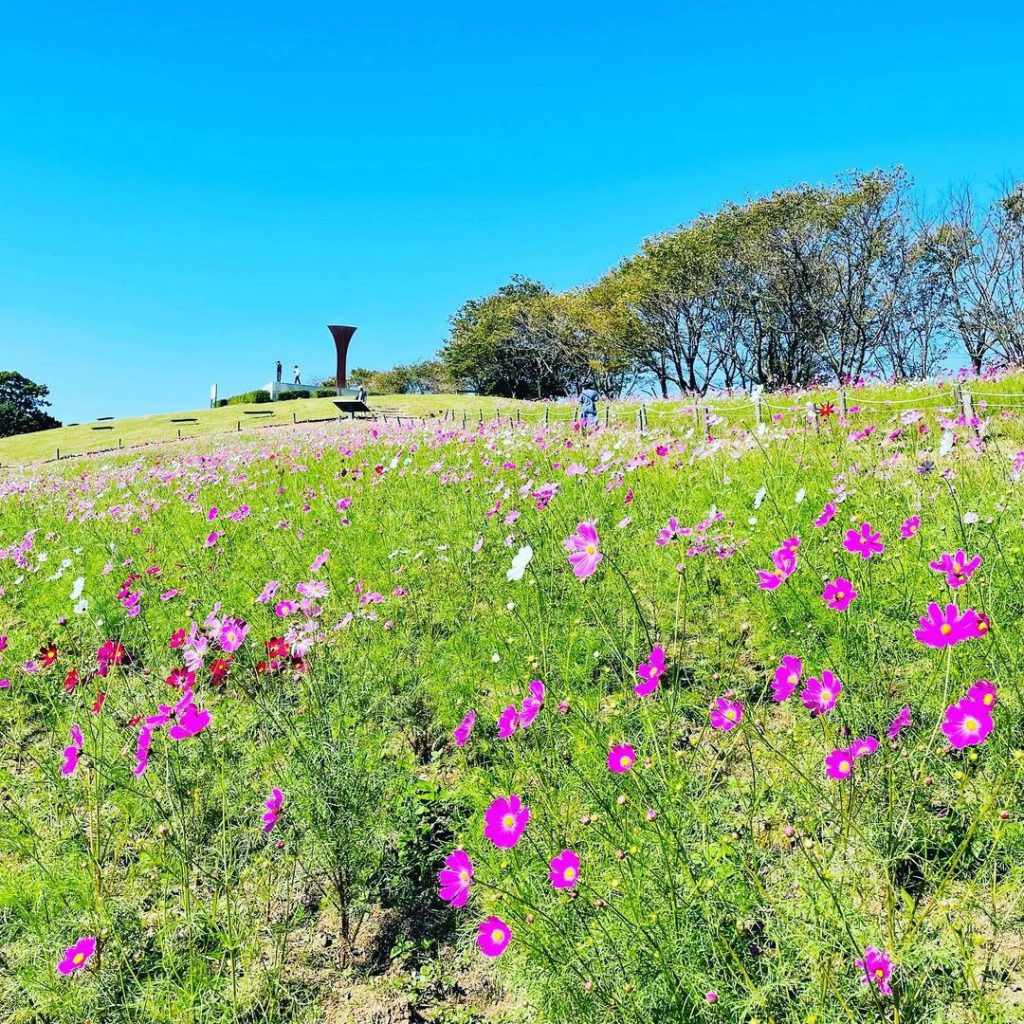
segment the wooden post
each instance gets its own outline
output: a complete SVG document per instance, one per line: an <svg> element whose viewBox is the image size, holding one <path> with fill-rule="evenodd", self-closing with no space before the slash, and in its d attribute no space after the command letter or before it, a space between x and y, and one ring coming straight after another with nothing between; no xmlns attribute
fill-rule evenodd
<svg viewBox="0 0 1024 1024"><path fill-rule="evenodd" d="M549 421L550 405L546 404L544 414L544 424L546 430L550 422Z"/></svg>
<svg viewBox="0 0 1024 1024"><path fill-rule="evenodd" d="M56 450L56 461L60 461L60 453L59 446Z"/></svg>
<svg viewBox="0 0 1024 1024"><path fill-rule="evenodd" d="M237 432L240 432L241 428L241 423L239 420L237 423Z"/></svg>
<svg viewBox="0 0 1024 1024"><path fill-rule="evenodd" d="M649 428L648 414L645 403L642 403L641 408L641 430L645 430Z"/></svg>
<svg viewBox="0 0 1024 1024"><path fill-rule="evenodd" d="M479 423L482 425L484 421L483 416L482 407L479 411Z"/></svg>
<svg viewBox="0 0 1024 1024"><path fill-rule="evenodd" d="M843 419L847 419L847 405L845 387L840 387L838 394L839 415Z"/></svg>
<svg viewBox="0 0 1024 1024"><path fill-rule="evenodd" d="M703 432L705 438L709 438L712 436L708 416L708 410L705 406L701 406L700 410L701 416L701 424Z"/></svg>
<svg viewBox="0 0 1024 1024"><path fill-rule="evenodd" d="M179 427L177 430L177 439L180 440L181 438L181 431Z"/></svg>
<svg viewBox="0 0 1024 1024"><path fill-rule="evenodd" d="M118 447L120 450L123 446L122 440L119 436L118 441Z"/></svg>
<svg viewBox="0 0 1024 1024"><path fill-rule="evenodd" d="M755 424L758 431L762 426L761 392L757 392L753 397L755 409Z"/></svg>
<svg viewBox="0 0 1024 1024"><path fill-rule="evenodd" d="M297 422L296 414L293 410L293 424L294 426Z"/></svg>
<svg viewBox="0 0 1024 1024"><path fill-rule="evenodd" d="M400 427L401 425L401 417L399 414L397 417L397 422Z"/></svg>
<svg viewBox="0 0 1024 1024"><path fill-rule="evenodd" d="M516 416L517 422L521 422L521 409L517 408L516 412Z"/></svg>
<svg viewBox="0 0 1024 1024"><path fill-rule="evenodd" d="M609 426L610 408L606 403L606 407L605 424L606 428Z"/></svg>
<svg viewBox="0 0 1024 1024"><path fill-rule="evenodd" d="M960 390L962 411L966 425L970 425L975 416L973 404L973 397L969 391L962 387ZM976 427L975 429L976 436L980 436Z"/></svg>
<svg viewBox="0 0 1024 1024"><path fill-rule="evenodd" d="M464 431L467 426L467 415L464 409L462 420L462 427Z"/></svg>

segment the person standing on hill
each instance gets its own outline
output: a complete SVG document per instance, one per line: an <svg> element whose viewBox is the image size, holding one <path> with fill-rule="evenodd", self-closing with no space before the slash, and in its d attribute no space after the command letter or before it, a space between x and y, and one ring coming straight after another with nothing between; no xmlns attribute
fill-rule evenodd
<svg viewBox="0 0 1024 1024"><path fill-rule="evenodd" d="M276 364L276 382L281 383L282 379L283 367L281 361L277 359Z"/></svg>
<svg viewBox="0 0 1024 1024"><path fill-rule="evenodd" d="M581 419L585 428L590 428L596 426L598 421L597 402L599 394L592 384L588 384L580 394L579 403Z"/></svg>
<svg viewBox="0 0 1024 1024"><path fill-rule="evenodd" d="M294 380L294 385L301 385L301 378L300 369L297 363L293 366Z"/></svg>

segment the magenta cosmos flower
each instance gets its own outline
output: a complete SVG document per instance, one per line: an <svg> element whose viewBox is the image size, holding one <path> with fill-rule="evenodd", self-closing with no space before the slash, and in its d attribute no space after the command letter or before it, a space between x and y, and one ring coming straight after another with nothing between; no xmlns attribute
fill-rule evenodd
<svg viewBox="0 0 1024 1024"><path fill-rule="evenodd" d="M941 727L949 742L956 749L962 749L968 746L981 745L992 731L994 724L990 708L981 702L965 696L955 704L947 708L946 715Z"/></svg>
<svg viewBox="0 0 1024 1024"><path fill-rule="evenodd" d="M783 542L782 546L771 554L775 571L758 570L759 584L759 589L772 590L776 589L793 574L797 566L797 557L796 552L800 545L799 538L793 537Z"/></svg>
<svg viewBox="0 0 1024 1024"><path fill-rule="evenodd" d="M885 546L881 539L880 533L873 531L870 523L865 521L857 530L851 529L847 531L843 544L844 548L852 553L859 554L864 560L884 551Z"/></svg>
<svg viewBox="0 0 1024 1024"><path fill-rule="evenodd" d="M835 580L826 584L822 594L822 599L830 608L841 612L846 610L852 602L858 596L850 580L838 576Z"/></svg>
<svg viewBox="0 0 1024 1024"><path fill-rule="evenodd" d="M439 897L453 907L462 907L467 903L473 876L473 865L467 853L461 849L454 851L446 857L443 868L439 871Z"/></svg>
<svg viewBox="0 0 1024 1024"><path fill-rule="evenodd" d="M710 723L712 728L723 731L729 731L736 727L742 719L743 709L742 702L730 700L723 696L717 698L716 705L710 712Z"/></svg>
<svg viewBox="0 0 1024 1024"><path fill-rule="evenodd" d="M244 641L249 629L248 625L240 619L229 616L223 620L220 629L218 639L222 650L227 653L232 653L238 650Z"/></svg>
<svg viewBox="0 0 1024 1024"><path fill-rule="evenodd" d="M210 724L212 714L207 710L197 708L194 702L194 697L191 691L187 691L185 698L175 707L176 721L168 728L168 736L173 740L178 741L196 736Z"/></svg>
<svg viewBox="0 0 1024 1024"><path fill-rule="evenodd" d="M636 759L635 749L630 744L614 745L609 752L607 760L607 765L610 772L618 774L624 773L629 771Z"/></svg>
<svg viewBox="0 0 1024 1024"><path fill-rule="evenodd" d="M494 800L487 809L484 816L484 834L497 848L512 848L517 844L530 818L530 809L522 803L518 795L512 794L508 798L500 797Z"/></svg>
<svg viewBox="0 0 1024 1024"><path fill-rule="evenodd" d="M972 574L981 565L981 556L975 556L969 560L963 550L958 550L955 554L943 553L938 560L929 563L930 568L945 575L947 584L952 590L965 585Z"/></svg>
<svg viewBox="0 0 1024 1024"><path fill-rule="evenodd" d="M913 538L920 528L920 518L915 515L906 519L902 524L900 530L901 538L905 540Z"/></svg>
<svg viewBox="0 0 1024 1024"><path fill-rule="evenodd" d="M855 960L855 965L865 972L860 980L862 985L876 985L881 995L891 995L891 988L889 982L893 968L891 960L885 953L873 946L866 946L864 953L864 958Z"/></svg>
<svg viewBox="0 0 1024 1024"><path fill-rule="evenodd" d="M577 578L586 578L593 574L603 557L599 550L599 537L595 524L588 522L583 522L578 524L576 532L564 541L564 547L569 553L568 559Z"/></svg>
<svg viewBox="0 0 1024 1024"><path fill-rule="evenodd" d="M512 736L518 727L519 721L518 710L513 704L503 709L499 717L497 725L499 738L508 738Z"/></svg>
<svg viewBox="0 0 1024 1024"><path fill-rule="evenodd" d="M890 739L894 739L905 729L910 727L912 723L910 705L904 705L894 718L888 727L886 736Z"/></svg>
<svg viewBox="0 0 1024 1024"><path fill-rule="evenodd" d="M985 630L979 630L979 616L973 609L968 609L961 615L956 605L952 603L947 604L944 612L938 603L932 602L928 606L928 614L920 618L921 628L914 631L915 638L922 644L938 649L942 649L983 634Z"/></svg>
<svg viewBox="0 0 1024 1024"><path fill-rule="evenodd" d="M263 825L263 831L268 834L273 830L282 812L283 806L283 796L282 792L279 788L273 787L269 798L265 802L266 810L262 817Z"/></svg>
<svg viewBox="0 0 1024 1024"><path fill-rule="evenodd" d="M831 502L827 502L824 507L822 513L812 522L816 528L820 529L827 525L835 517L837 506Z"/></svg>
<svg viewBox="0 0 1024 1024"><path fill-rule="evenodd" d="M979 680L972 684L966 694L967 698L980 702L986 707L991 709L997 702L997 688L990 680Z"/></svg>
<svg viewBox="0 0 1024 1024"><path fill-rule="evenodd" d="M477 717L474 709L470 709L459 724L453 731L453 736L458 747L463 747L468 740L471 733Z"/></svg>
<svg viewBox="0 0 1024 1024"><path fill-rule="evenodd" d="M83 968L95 952L96 944L96 937L82 937L73 945L65 950L63 958L57 965L57 971L62 975L67 976Z"/></svg>
<svg viewBox="0 0 1024 1024"><path fill-rule="evenodd" d="M651 651L647 661L641 663L637 669L637 675L641 681L634 687L634 692L642 698L653 694L660 684L660 679L665 670L665 653L663 648L659 646L654 646Z"/></svg>
<svg viewBox="0 0 1024 1024"><path fill-rule="evenodd" d="M835 749L826 756L824 763L826 776L836 780L845 780L852 774L854 758L852 751L848 749Z"/></svg>
<svg viewBox="0 0 1024 1024"><path fill-rule="evenodd" d="M511 931L508 925L499 917L492 915L478 925L477 946L484 955L494 958L500 957L507 947L511 939Z"/></svg>
<svg viewBox="0 0 1024 1024"><path fill-rule="evenodd" d="M565 849L550 860L549 867L549 880L554 889L573 889L578 880L580 860L578 856L573 850Z"/></svg>
<svg viewBox="0 0 1024 1024"><path fill-rule="evenodd" d="M854 760L873 754L878 749L878 740L872 736L868 736L861 738L855 738L850 748L850 753Z"/></svg>
<svg viewBox="0 0 1024 1024"><path fill-rule="evenodd" d="M75 773L84 744L83 736L79 725L73 723L70 728L69 733L72 742L64 748L63 753L64 759L60 771L63 776L69 776Z"/></svg>
<svg viewBox="0 0 1024 1024"><path fill-rule="evenodd" d="M829 670L823 670L820 679L816 677L810 677L807 682L807 686L801 691L801 699L805 707L815 716L826 713L834 708L839 695L842 690L842 682Z"/></svg>
<svg viewBox="0 0 1024 1024"><path fill-rule="evenodd" d="M546 693L542 680L532 680L529 684L529 695L525 697L518 714L518 724L520 729L527 729L532 725L543 705Z"/></svg>
<svg viewBox="0 0 1024 1024"><path fill-rule="evenodd" d="M792 694L801 681L803 670L803 663L801 659L792 655L785 655L776 669L772 683L773 693L773 699L779 702L787 700Z"/></svg>

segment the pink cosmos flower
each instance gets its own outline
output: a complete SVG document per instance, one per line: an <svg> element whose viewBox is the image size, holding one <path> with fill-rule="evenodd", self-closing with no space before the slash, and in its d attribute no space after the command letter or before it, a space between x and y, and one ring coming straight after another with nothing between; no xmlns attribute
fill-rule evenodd
<svg viewBox="0 0 1024 1024"><path fill-rule="evenodd" d="M966 697L972 700L979 702L988 708L994 707L997 702L997 688L990 680L978 680L967 691Z"/></svg>
<svg viewBox="0 0 1024 1024"><path fill-rule="evenodd" d="M96 937L82 937L72 946L65 950L63 958L57 965L57 971L62 975L67 976L83 968L95 952L96 944Z"/></svg>
<svg viewBox="0 0 1024 1024"><path fill-rule="evenodd" d="M822 528L832 521L837 511L837 506L831 502L827 502L824 507L822 513L813 521L813 525L818 529Z"/></svg>
<svg viewBox="0 0 1024 1024"><path fill-rule="evenodd" d="M282 791L277 787L272 788L270 797L265 802L266 812L262 815L263 827L263 831L269 834L275 826L283 808L283 796Z"/></svg>
<svg viewBox="0 0 1024 1024"><path fill-rule="evenodd" d="M249 629L246 623L229 615L223 620L219 632L218 640L222 650L227 653L232 653L238 650L244 641Z"/></svg>
<svg viewBox="0 0 1024 1024"><path fill-rule="evenodd" d="M911 710L909 705L904 705L894 718L888 727L886 736L890 739L894 739L905 729L911 726L912 722L911 717Z"/></svg>
<svg viewBox="0 0 1024 1024"><path fill-rule="evenodd" d="M660 683L660 679L665 670L665 653L663 648L659 646L654 646L651 651L646 662L642 662L637 668L637 672L640 682L634 686L634 692L641 697L649 696L656 691Z"/></svg>
<svg viewBox="0 0 1024 1024"><path fill-rule="evenodd" d="M310 573L316 573L327 562L330 556L330 551L325 549L315 558L310 567Z"/></svg>
<svg viewBox="0 0 1024 1024"><path fill-rule="evenodd" d="M915 515L904 520L900 528L900 535L902 539L907 540L913 538L920 528L920 518Z"/></svg>
<svg viewBox="0 0 1024 1024"><path fill-rule="evenodd" d="M257 603L268 604L276 594L280 587L280 582L273 580L265 583L260 593L255 600Z"/></svg>
<svg viewBox="0 0 1024 1024"><path fill-rule="evenodd" d="M614 745L609 752L607 760L608 771L617 774L625 773L629 771L636 759L635 749L630 744Z"/></svg>
<svg viewBox="0 0 1024 1024"><path fill-rule="evenodd" d="M466 851L459 849L446 856L445 867L439 871L439 898L456 908L464 906L468 899L473 876L473 865Z"/></svg>
<svg viewBox="0 0 1024 1024"><path fill-rule="evenodd" d="M471 733L477 717L475 710L471 709L464 717L457 727L453 731L453 736L455 740L456 746L461 747L465 745Z"/></svg>
<svg viewBox="0 0 1024 1024"><path fill-rule="evenodd" d="M511 931L506 923L499 917L492 915L479 924L478 929L477 943L478 947L484 955L494 958L500 957L507 947L511 939Z"/></svg>
<svg viewBox="0 0 1024 1024"><path fill-rule="evenodd" d="M822 600L832 609L841 612L847 610L849 606L858 595L849 579L838 576L835 580L826 584L822 594Z"/></svg>
<svg viewBox="0 0 1024 1024"><path fill-rule="evenodd" d="M800 683L803 670L803 663L801 659L792 655L785 655L776 669L772 683L773 693L773 699L778 702L786 701Z"/></svg>
<svg viewBox="0 0 1024 1024"><path fill-rule="evenodd" d="M81 728L76 724L72 724L70 728L69 733L72 743L64 748L63 753L64 760L60 770L61 774L66 777L71 775L75 772L84 743Z"/></svg>
<svg viewBox="0 0 1024 1024"><path fill-rule="evenodd" d="M289 600L283 600L276 603L274 607L275 615L280 618L285 618L294 613L298 606L293 602Z"/></svg>
<svg viewBox="0 0 1024 1024"><path fill-rule="evenodd" d="M965 585L972 574L982 564L980 555L969 560L962 549L953 554L943 553L938 560L929 563L931 569L945 574L947 584L952 590Z"/></svg>
<svg viewBox="0 0 1024 1024"><path fill-rule="evenodd" d="M210 724L212 714L207 710L197 708L194 702L194 696L191 691L187 691L184 698L175 706L175 722L168 728L168 736L173 740L178 741L196 736Z"/></svg>
<svg viewBox="0 0 1024 1024"><path fill-rule="evenodd" d="M891 995L891 987L889 981L893 968L892 962L886 953L872 946L866 946L863 958L855 960L855 965L865 972L860 980L863 985L876 985L881 995Z"/></svg>
<svg viewBox="0 0 1024 1024"><path fill-rule="evenodd" d="M534 680L529 683L530 694L523 701L518 716L518 724L520 729L527 729L536 718L543 704L545 693L545 688L543 682L539 680Z"/></svg>
<svg viewBox="0 0 1024 1024"><path fill-rule="evenodd" d="M937 603L931 602L928 606L928 614L920 618L921 628L914 631L915 638L922 644L938 649L942 649L981 635L984 631L978 631L979 619L978 615L973 609L968 609L961 615L956 605L952 603L947 604L944 612Z"/></svg>
<svg viewBox="0 0 1024 1024"><path fill-rule="evenodd" d="M775 571L758 570L759 584L759 589L772 590L777 589L795 570L797 566L797 559L796 552L800 545L799 539L794 537L785 541L781 547L772 553L772 559L775 567Z"/></svg>
<svg viewBox="0 0 1024 1024"><path fill-rule="evenodd" d="M530 819L530 809L521 802L519 795L512 794L508 798L500 797L494 800L485 811L484 820L484 836L499 848L512 848L517 844Z"/></svg>
<svg viewBox="0 0 1024 1024"><path fill-rule="evenodd" d="M571 849L565 849L550 860L549 867L549 881L554 889L573 889L578 881L580 860L579 856Z"/></svg>
<svg viewBox="0 0 1024 1024"><path fill-rule="evenodd" d="M508 738L512 736L518 727L519 719L517 708L513 705L508 705L502 712L498 720L498 734L499 738Z"/></svg>
<svg viewBox="0 0 1024 1024"><path fill-rule="evenodd" d="M993 729L994 724L990 708L981 702L966 696L955 704L947 708L946 715L941 727L949 742L956 749L962 749L967 746L981 745Z"/></svg>
<svg viewBox="0 0 1024 1024"><path fill-rule="evenodd" d="M674 516L669 518L667 525L659 530L654 543L659 546L666 546L677 536L681 534L681 529L678 519Z"/></svg>
<svg viewBox="0 0 1024 1024"><path fill-rule="evenodd" d="M732 701L723 696L717 698L716 705L710 712L710 723L712 728L722 731L730 731L738 725L742 719L743 709L743 703L738 701Z"/></svg>
<svg viewBox="0 0 1024 1024"><path fill-rule="evenodd" d="M825 776L837 780L845 780L852 774L854 757L850 749L835 749L825 757Z"/></svg>
<svg viewBox="0 0 1024 1024"><path fill-rule="evenodd" d="M838 697L842 690L842 682L829 670L822 670L820 681L817 677L810 677L807 682L807 686L801 691L801 699L805 707L815 716L826 713L835 707Z"/></svg>
<svg viewBox="0 0 1024 1024"><path fill-rule="evenodd" d="M325 598L328 594L328 585L322 581L316 580L311 581L297 584L295 588L298 594L304 597L312 599L320 599Z"/></svg>
<svg viewBox="0 0 1024 1024"><path fill-rule="evenodd" d="M576 532L564 541L564 548L570 553L568 559L577 578L586 578L593 574L603 557L599 550L599 536L595 525L591 522L583 522L578 524Z"/></svg>
<svg viewBox="0 0 1024 1024"><path fill-rule="evenodd" d="M866 521L857 530L851 529L847 531L843 544L844 548L852 553L859 554L864 560L875 554L879 554L884 551L885 546L881 539L880 533L873 531L870 523Z"/></svg>
<svg viewBox="0 0 1024 1024"><path fill-rule="evenodd" d="M210 548L216 545L218 541L224 534L220 531L212 531L206 538L203 547Z"/></svg>
<svg viewBox="0 0 1024 1024"><path fill-rule="evenodd" d="M851 745L850 750L851 755L855 760L872 754L878 749L878 740L872 736L862 737L855 739Z"/></svg>

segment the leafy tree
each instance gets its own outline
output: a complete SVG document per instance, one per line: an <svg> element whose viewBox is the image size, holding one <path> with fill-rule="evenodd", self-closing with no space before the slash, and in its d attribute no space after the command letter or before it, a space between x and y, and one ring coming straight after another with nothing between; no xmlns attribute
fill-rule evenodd
<svg viewBox="0 0 1024 1024"><path fill-rule="evenodd" d="M44 410L51 405L46 399L50 390L45 386L32 381L15 371L0 371L0 436L9 436L60 427L61 423Z"/></svg>

